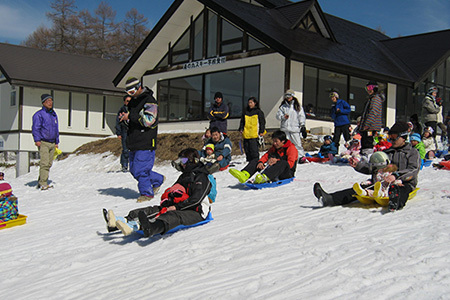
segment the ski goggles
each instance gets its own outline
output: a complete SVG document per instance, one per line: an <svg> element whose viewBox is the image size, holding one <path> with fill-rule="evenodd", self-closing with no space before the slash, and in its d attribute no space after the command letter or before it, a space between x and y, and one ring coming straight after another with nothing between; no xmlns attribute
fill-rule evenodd
<svg viewBox="0 0 450 300"><path fill-rule="evenodd" d="M140 84L139 82L137 85L130 87L128 87L125 91L128 95L133 96L137 92L141 85Z"/></svg>
<svg viewBox="0 0 450 300"><path fill-rule="evenodd" d="M188 158L184 157L179 157L178 159L171 162L172 167L173 167L177 170L181 172L183 171L183 166L186 165L189 160Z"/></svg>
<svg viewBox="0 0 450 300"><path fill-rule="evenodd" d="M408 132L404 132L400 133L394 133L388 134L389 140L390 142L394 142L398 140L401 137L405 139L407 138L408 134ZM394 136L396 135L396 137L392 137Z"/></svg>
<svg viewBox="0 0 450 300"><path fill-rule="evenodd" d="M368 85L365 87L366 91L372 91L378 86L376 85Z"/></svg>

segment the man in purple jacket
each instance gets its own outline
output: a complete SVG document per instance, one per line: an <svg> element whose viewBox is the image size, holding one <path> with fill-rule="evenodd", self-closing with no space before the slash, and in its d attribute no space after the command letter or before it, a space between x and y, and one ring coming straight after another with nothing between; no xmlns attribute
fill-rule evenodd
<svg viewBox="0 0 450 300"><path fill-rule="evenodd" d="M38 147L40 156L40 167L38 183L38 187L42 190L46 190L50 187L48 184L49 171L52 165L55 148L57 148L59 143L59 138L58 119L53 107L53 100L51 95L47 94L41 94L41 100L43 107L33 115L32 135L36 146Z"/></svg>

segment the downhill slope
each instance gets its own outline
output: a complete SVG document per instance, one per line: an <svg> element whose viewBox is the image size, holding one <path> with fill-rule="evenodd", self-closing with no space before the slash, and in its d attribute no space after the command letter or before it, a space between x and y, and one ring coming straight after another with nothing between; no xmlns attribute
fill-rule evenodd
<svg viewBox="0 0 450 300"><path fill-rule="evenodd" d="M310 163L298 166L295 182L275 189L251 190L242 187L227 171L216 174L219 195L212 207L214 222L162 237L147 239L134 235L124 238L120 233L107 233L101 211L103 207L114 210L117 215L126 215L128 211L136 207L156 204L158 200L136 204L138 194L135 181L129 173L117 172L120 164L112 154L74 156L55 162L50 175L56 188L46 191L36 190L38 168L33 168L30 174L13 179L13 169L5 172L19 200L20 212L28 216L28 224L0 231L0 286L3 299L293 299L450 299L450 223L449 172L426 167L419 175L419 191L416 198L408 202L404 210L385 214L380 207L364 208L359 205L341 207L321 208L312 193L312 184L318 180L327 192L342 189L366 178L348 166ZM167 177L163 190L175 181L179 174L167 162L154 168ZM236 168L244 167L243 157L235 157Z"/></svg>

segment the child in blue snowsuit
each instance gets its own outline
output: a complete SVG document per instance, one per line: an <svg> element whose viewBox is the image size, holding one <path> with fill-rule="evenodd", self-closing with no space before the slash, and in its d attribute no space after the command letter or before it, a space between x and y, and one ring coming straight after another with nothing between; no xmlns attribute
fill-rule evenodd
<svg viewBox="0 0 450 300"><path fill-rule="evenodd" d="M319 151L319 157L328 157L329 154L335 155L338 154L338 150L335 144L332 140L332 138L330 135L326 135L324 138L324 143L321 147Z"/></svg>

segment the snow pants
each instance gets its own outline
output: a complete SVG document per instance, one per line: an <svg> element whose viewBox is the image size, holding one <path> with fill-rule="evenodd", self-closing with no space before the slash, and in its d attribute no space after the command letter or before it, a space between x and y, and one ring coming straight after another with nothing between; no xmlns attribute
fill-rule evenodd
<svg viewBox="0 0 450 300"><path fill-rule="evenodd" d="M159 216L153 224L152 222L153 229L160 229L155 231L151 230L156 234L160 233L162 234L180 225L192 225L204 220L201 214L195 211L191 210L177 210L173 211L169 211ZM129 220L133 220L137 218L139 211L143 211L150 219L155 217L160 211L161 207L159 206L151 206L137 209L130 211L126 219Z"/></svg>
<svg viewBox="0 0 450 300"><path fill-rule="evenodd" d="M155 158L155 150L138 150L136 151L130 151L129 156L129 161L130 171L133 176L138 182L138 187L140 195L154 196L153 187L157 187L162 185L164 177L160 174L156 172L152 171L153 166Z"/></svg>
<svg viewBox="0 0 450 300"><path fill-rule="evenodd" d="M294 144L298 151L298 155L300 159L302 157L305 155L304 150L302 146L301 135L300 137L300 132L296 132L286 131L283 130L283 132L285 132L287 139L291 141Z"/></svg>
<svg viewBox="0 0 450 300"><path fill-rule="evenodd" d="M244 149L246 156L246 161L250 162L251 161L254 159L259 159L259 149L258 138L253 138L255 139L244 139L243 144L244 142Z"/></svg>
<svg viewBox="0 0 450 300"><path fill-rule="evenodd" d="M289 164L286 160L280 160L275 164L266 168L263 173L272 181L281 180L293 177ZM242 171L247 171L250 175L251 176L258 171L257 168L257 164L258 166L259 159L255 159L250 162L247 165Z"/></svg>
<svg viewBox="0 0 450 300"><path fill-rule="evenodd" d="M343 137L344 135L344 139L347 143L350 139L350 137L349 124L345 124L347 125L335 126L334 131L333 141L335 144L339 152L340 139L342 133Z"/></svg>

